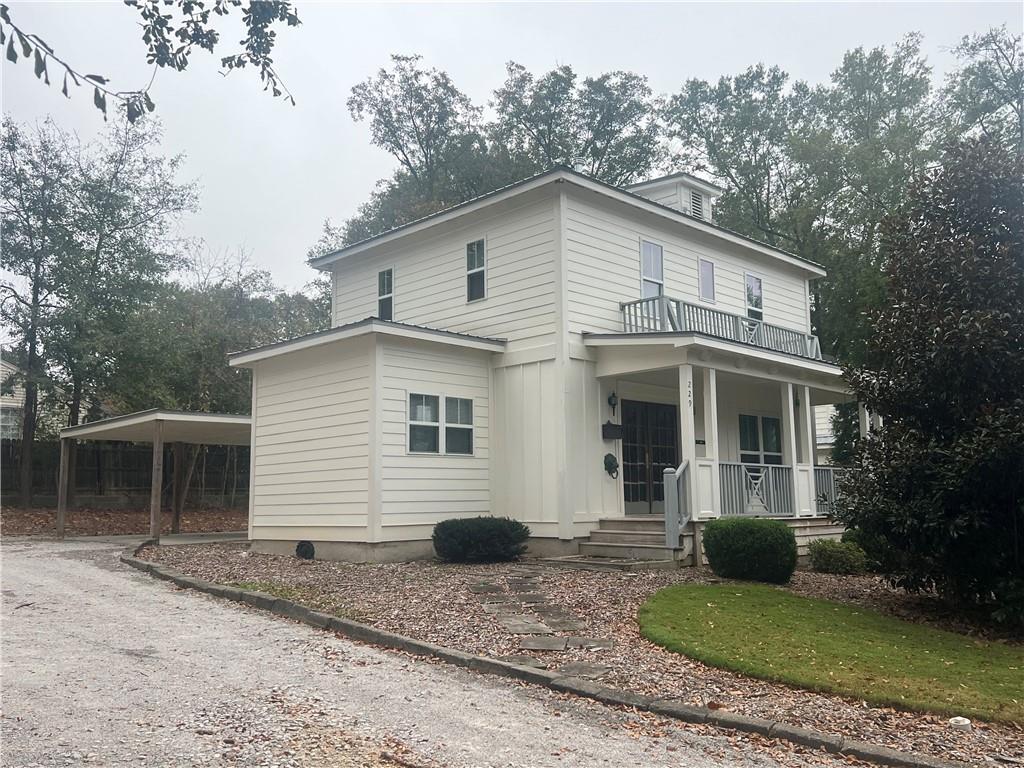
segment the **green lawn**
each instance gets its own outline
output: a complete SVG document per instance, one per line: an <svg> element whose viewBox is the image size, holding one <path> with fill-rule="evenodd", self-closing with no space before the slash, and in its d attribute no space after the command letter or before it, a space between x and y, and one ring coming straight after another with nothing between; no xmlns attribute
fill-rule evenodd
<svg viewBox="0 0 1024 768"><path fill-rule="evenodd" d="M642 634L652 642L705 663L755 677L787 683L799 687L853 696L875 704L994 720L1024 722L1024 647L991 643L903 621L851 605L800 597L773 587L748 584L678 585L658 591L641 608L638 616Z"/></svg>

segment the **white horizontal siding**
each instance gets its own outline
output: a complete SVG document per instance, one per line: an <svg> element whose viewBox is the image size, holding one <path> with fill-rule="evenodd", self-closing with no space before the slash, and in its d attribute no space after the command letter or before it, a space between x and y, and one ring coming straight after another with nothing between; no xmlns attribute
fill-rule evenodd
<svg viewBox="0 0 1024 768"><path fill-rule="evenodd" d="M538 339L555 333L556 288L554 254L555 232L555 202L549 192L541 191L467 216L449 225L440 225L437 232L430 231L339 261L333 270L334 325L340 325L377 315L377 275L380 270L394 268L393 318L397 321L510 340L532 346ZM486 299L469 303L466 297L466 244L479 239L486 240Z"/></svg>
<svg viewBox="0 0 1024 768"><path fill-rule="evenodd" d="M436 522L453 517L487 515L491 508L489 465L491 432L489 353L431 345L417 345L395 341L382 342L380 403L381 439L381 526L383 540L395 540L414 535L422 539ZM407 449L408 399L410 393L439 395L443 417L445 396L473 399L473 456L410 454Z"/></svg>
<svg viewBox="0 0 1024 768"><path fill-rule="evenodd" d="M698 304L698 258L708 258L716 264L716 303L707 305L730 313L746 315L744 271L760 276L763 282L765 322L803 331L808 331L806 279L799 271L768 258L739 253L737 248L722 245L713 238L672 225L656 217L638 213L583 192L567 194L566 227L566 253L568 269L568 311L570 332L621 332L622 324L619 303L637 300L641 295L640 241L645 238L664 248L665 294Z"/></svg>
<svg viewBox="0 0 1024 768"><path fill-rule="evenodd" d="M370 422L372 339L352 339L263 361L254 366L254 431L252 523L255 538L330 540L367 540L369 489L368 427Z"/></svg>

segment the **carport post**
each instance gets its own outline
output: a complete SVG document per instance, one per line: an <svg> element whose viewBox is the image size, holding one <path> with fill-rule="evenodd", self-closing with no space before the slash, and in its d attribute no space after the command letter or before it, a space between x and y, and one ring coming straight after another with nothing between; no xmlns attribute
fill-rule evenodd
<svg viewBox="0 0 1024 768"><path fill-rule="evenodd" d="M152 475L150 509L150 538L156 542L159 541L161 529L161 507L163 472L163 449L162 420L156 419L154 425L152 463Z"/></svg>
<svg viewBox="0 0 1024 768"><path fill-rule="evenodd" d="M71 438L60 438L60 456L58 476L56 534L58 538L63 539L65 534L65 526L67 507L69 483L69 468L70 456L69 445Z"/></svg>

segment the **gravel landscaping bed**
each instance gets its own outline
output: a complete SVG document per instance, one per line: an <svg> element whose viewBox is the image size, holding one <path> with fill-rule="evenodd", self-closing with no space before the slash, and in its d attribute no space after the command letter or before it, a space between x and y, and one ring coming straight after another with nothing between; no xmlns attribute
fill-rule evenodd
<svg viewBox="0 0 1024 768"><path fill-rule="evenodd" d="M1024 728L1010 724L975 723L971 732L953 729L944 717L912 713L757 680L709 667L653 645L640 636L635 618L638 607L655 591L671 584L708 581L711 575L703 570L604 572L531 567L533 563L463 566L426 562L374 565L358 565L253 554L242 544L209 544L145 549L140 557L166 564L206 580L272 592L321 610L368 623L386 630L470 652L500 657L525 655L552 669L585 663L603 684L844 735L901 750L977 764L1024 765ZM873 577L835 577L803 572L794 577L792 590L803 595L855 602L881 611L943 624L942 615L918 614L919 600L887 588ZM569 620L570 629L541 634L513 634L494 609L506 600L521 606L522 620L544 621L546 615L525 602L543 599L548 611L557 610ZM542 637L612 641L548 651L522 646L543 644Z"/></svg>
<svg viewBox="0 0 1024 768"><path fill-rule="evenodd" d="M71 536L145 534L149 532L150 514L149 509L99 509L79 508L68 511L65 523L65 534ZM248 523L247 509L183 509L181 520L181 533L206 533L239 531L246 530ZM56 528L56 510L52 508L32 508L28 509L4 506L0 511L0 530L5 535L54 535ZM164 511L162 523L162 533L171 533L172 512Z"/></svg>

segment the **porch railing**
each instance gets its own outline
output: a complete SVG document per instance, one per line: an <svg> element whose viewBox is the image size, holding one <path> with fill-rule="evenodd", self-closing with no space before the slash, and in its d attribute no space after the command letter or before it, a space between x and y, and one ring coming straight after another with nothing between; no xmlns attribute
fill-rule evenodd
<svg viewBox="0 0 1024 768"><path fill-rule="evenodd" d="M742 316L664 296L659 296L620 304L624 333L675 332L695 332L763 348L818 360L822 359L819 341L816 336Z"/></svg>
<svg viewBox="0 0 1024 768"><path fill-rule="evenodd" d="M663 477L665 521L665 535L666 547L674 549L680 547L680 535L683 528L689 521L690 513L686 488L688 463L685 459L678 468L665 467Z"/></svg>
<svg viewBox="0 0 1024 768"><path fill-rule="evenodd" d="M818 466L814 468L814 476L817 507L819 514L832 516L835 510L837 500L839 496L837 478L850 470L842 468Z"/></svg>
<svg viewBox="0 0 1024 768"><path fill-rule="evenodd" d="M793 495L793 470L789 466L720 462L721 512L723 516L793 516L795 512L795 501Z"/></svg>

